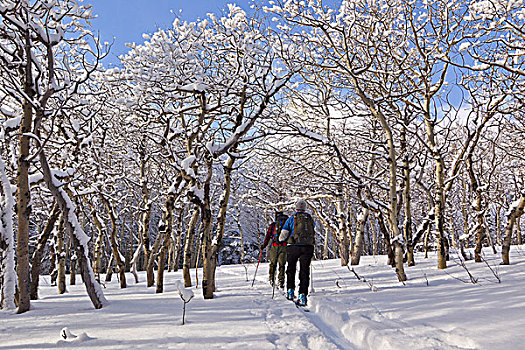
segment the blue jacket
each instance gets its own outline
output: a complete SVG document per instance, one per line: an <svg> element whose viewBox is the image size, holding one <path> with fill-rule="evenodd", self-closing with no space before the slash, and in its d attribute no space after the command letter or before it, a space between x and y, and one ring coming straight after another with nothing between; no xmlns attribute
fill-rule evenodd
<svg viewBox="0 0 525 350"><path fill-rule="evenodd" d="M291 215L286 221L281 231L279 238L280 241L286 241L288 238L293 236L294 232L294 216L296 215ZM315 220L313 223L315 229ZM297 211L296 214L300 212L301 211ZM300 244L294 244L297 245L302 245Z"/></svg>

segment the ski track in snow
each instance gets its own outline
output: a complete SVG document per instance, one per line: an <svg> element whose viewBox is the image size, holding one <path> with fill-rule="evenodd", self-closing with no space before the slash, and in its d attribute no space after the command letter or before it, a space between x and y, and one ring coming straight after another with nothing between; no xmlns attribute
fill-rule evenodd
<svg viewBox="0 0 525 350"><path fill-rule="evenodd" d="M192 287L196 297L187 305L186 325L181 325L182 305L176 287L182 272L166 273L165 293L155 295L155 288L145 288L145 273L140 273L140 283L136 284L128 274L128 288L120 289L117 280L107 283L104 291L110 304L99 311L93 309L82 285L68 286L68 293L56 296L56 287L49 286L48 276L43 276L40 291L41 299L33 302L31 311L20 316L10 312L0 312L0 349L41 349L50 348L95 349L297 349L328 350L337 349L426 350L517 349L522 347L520 319L525 318L525 302L522 291L525 286L525 254L513 249L513 265L497 267L499 256L486 254L487 261L498 270L503 282L498 285L486 265L467 262L470 272L483 282L474 285L460 282L466 272L451 261L446 272L435 269L435 257L417 260L416 268L407 268L408 280L404 286L397 282L393 270L384 263L384 257L363 257L363 263L354 269L373 284L378 292L372 292L367 284L357 280L338 260L313 262L314 289L309 297L309 312L301 311L276 288L274 299L268 280L268 263L261 263L254 286L251 286L255 265L237 266L218 266L217 271L217 289L214 300L204 300L200 288ZM66 340L60 338L60 330L67 326L74 336Z"/></svg>

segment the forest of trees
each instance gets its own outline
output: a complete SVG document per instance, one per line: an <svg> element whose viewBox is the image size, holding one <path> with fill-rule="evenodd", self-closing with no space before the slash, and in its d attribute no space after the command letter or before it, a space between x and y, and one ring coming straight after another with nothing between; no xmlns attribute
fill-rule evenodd
<svg viewBox="0 0 525 350"><path fill-rule="evenodd" d="M483 263L482 246L501 249L502 264L509 264L509 250L513 244L523 244L520 219L525 207L525 8L522 1L473 1L345 0L341 2L281 0L257 3L249 12L230 4L224 13L189 23L175 18L172 26L144 36L144 43L130 45L117 68L106 69L102 61L112 47L90 32L90 21L97 9L76 0L0 0L0 275L1 307L26 312L38 295L39 274L51 274L60 294L67 290L66 272L72 285L79 273L95 309L106 303L100 284L115 272L122 289L129 283L124 272L146 270L147 286L163 292L163 272L182 269L186 286L195 284L189 269L202 266L201 288L205 299L213 298L216 268L226 247L243 263L257 259L262 234L278 209L291 214L297 199L305 199L317 223L316 259L339 258L342 265L358 264L362 255L387 254L396 279L407 280L415 251L437 251L436 268L446 269L449 254Z"/></svg>

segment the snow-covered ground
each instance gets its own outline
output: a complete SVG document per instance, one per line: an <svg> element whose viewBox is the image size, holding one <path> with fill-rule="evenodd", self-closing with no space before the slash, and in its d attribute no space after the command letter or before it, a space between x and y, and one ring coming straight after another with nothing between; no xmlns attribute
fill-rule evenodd
<svg viewBox="0 0 525 350"><path fill-rule="evenodd" d="M467 262L466 266L478 283L472 284L466 271L451 259L447 270L437 270L435 255L425 260L420 254L416 258L417 266L406 269L409 280L405 285L397 282L394 271L385 264L385 257L364 257L360 266L355 267L356 273L368 281L359 281L347 267L341 267L338 260L318 261L313 263L314 291L309 298L310 312L299 310L278 291L272 301L272 290L267 282L268 264L260 264L255 285L251 287L255 264L244 267L240 265L221 266L217 270L217 290L214 300L203 300L200 286L195 292L195 298L187 305L186 324L181 325L183 304L175 283L181 279L181 272L166 274L165 294L155 294L155 288L146 288L143 274L139 284L133 284L132 275L128 276L129 288L121 290L115 278L103 289L110 304L100 310L94 310L82 285L68 286L69 293L57 296L55 287L49 287L49 276L42 276L40 300L33 302L31 311L21 315L5 312L0 312L0 349L37 349L58 347L80 349L408 349L525 349L523 331L525 316L525 246L512 246L511 266L499 266L500 258L488 250L484 251L487 262L501 278L500 284L486 263ZM73 335L64 340L60 335L65 326Z"/></svg>

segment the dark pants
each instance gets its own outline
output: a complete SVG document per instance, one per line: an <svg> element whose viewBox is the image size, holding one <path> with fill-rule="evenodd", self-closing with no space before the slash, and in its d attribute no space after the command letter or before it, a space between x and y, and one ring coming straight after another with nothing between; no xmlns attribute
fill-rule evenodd
<svg viewBox="0 0 525 350"><path fill-rule="evenodd" d="M277 265L279 265L278 281L280 285L284 286L285 276L286 252L286 246L271 246L270 251L270 259L269 274L269 278L272 283L275 281L275 274Z"/></svg>
<svg viewBox="0 0 525 350"><path fill-rule="evenodd" d="M287 289L295 289L295 276L297 265L297 261L299 260L300 267L299 276L300 283L299 288L299 294L308 294L308 290L310 279L310 264L313 256L314 248L312 245L306 245L302 246L298 245L287 245L287 268L286 272L287 278Z"/></svg>

